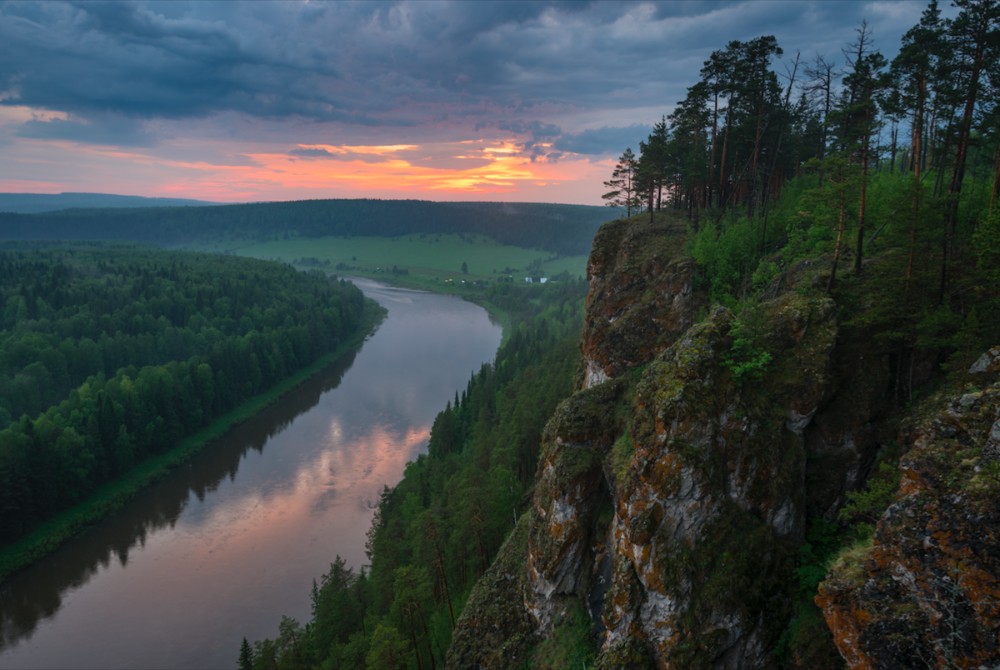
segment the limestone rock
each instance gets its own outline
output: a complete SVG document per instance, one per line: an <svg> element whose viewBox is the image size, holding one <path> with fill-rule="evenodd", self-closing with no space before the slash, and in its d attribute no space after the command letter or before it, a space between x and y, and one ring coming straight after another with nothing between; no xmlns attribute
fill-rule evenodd
<svg viewBox="0 0 1000 670"><path fill-rule="evenodd" d="M902 478L895 501L879 520L871 546L861 545L841 558L821 587L817 599L841 653L852 668L886 669L907 667L1000 668L1000 505L1000 468L993 450L1000 433L1000 371L988 363L972 373L988 375L979 386L932 401L939 407L911 436L911 447L900 463Z"/></svg>
<svg viewBox="0 0 1000 670"><path fill-rule="evenodd" d="M589 291L587 301L587 314L581 348L586 367L585 388L617 376L629 368L648 362L693 324L696 312L703 304L703 299L694 289L695 263L681 252L685 236L682 226L619 220L604 225L596 236L588 265Z"/></svg>
<svg viewBox="0 0 1000 670"><path fill-rule="evenodd" d="M836 333L834 314L827 301L788 297L769 306L765 339L777 362L761 381L770 391L763 395L755 383L738 383L724 361L731 346L733 316L726 310L716 310L707 320L695 326L650 365L638 387L632 436L635 450L626 487L618 493L613 527L618 561L604 612L604 655L612 654L630 639L646 639L659 668L763 668L787 615L787 592L804 518L803 486L805 453L802 431L787 426L788 413L813 414L821 400ZM811 349L809 356L795 350Z"/></svg>
<svg viewBox="0 0 1000 670"><path fill-rule="evenodd" d="M529 606L543 633L549 631L556 618L559 597L580 594L593 564L593 536L594 514L600 500L608 494L601 492L604 482L602 460L616 438L617 426L613 411L625 386L620 383L612 382L578 392L561 404L549 422L543 435L543 449L530 518L530 529L527 557L527 571L532 593Z"/></svg>
<svg viewBox="0 0 1000 670"><path fill-rule="evenodd" d="M597 235L588 267L590 289L581 349L584 371L580 390L558 408L546 427L531 509L524 520L525 547L520 587L490 592L497 598L521 598L504 610L517 639L524 641L525 616L534 637L548 637L573 608L585 603L593 620L598 668L771 668L775 649L790 616L795 563L807 514L834 516L846 493L866 477L885 438L878 426L893 408L893 360L862 327L841 324L834 302L814 286L815 268L801 263L772 284L759 308L738 318L724 307L707 308L696 286L696 267L683 253L683 226L634 220L609 222ZM483 623L455 631L468 659L492 668L492 651L473 652L475 634L493 641ZM1000 419L983 434L986 453L1000 463ZM956 405L964 416L981 401L972 394ZM470 621L476 607L493 607L488 600L469 602ZM1000 357L999 353L977 367L988 372Z"/></svg>

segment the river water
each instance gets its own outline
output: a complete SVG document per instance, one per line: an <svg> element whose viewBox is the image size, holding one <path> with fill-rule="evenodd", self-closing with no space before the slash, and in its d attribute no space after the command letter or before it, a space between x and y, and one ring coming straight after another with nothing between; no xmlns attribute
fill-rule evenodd
<svg viewBox="0 0 1000 670"><path fill-rule="evenodd" d="M388 309L388 317L362 347L250 421L237 428L130 503L128 507L2 585L0 593L0 669L117 668L236 668L241 638L276 637L281 615L308 620L310 587L339 553L355 569L365 564L364 541L380 491L400 480L406 462L425 450L433 418L483 363L493 359L502 332L481 308L453 297L398 289L359 279L361 289Z"/></svg>

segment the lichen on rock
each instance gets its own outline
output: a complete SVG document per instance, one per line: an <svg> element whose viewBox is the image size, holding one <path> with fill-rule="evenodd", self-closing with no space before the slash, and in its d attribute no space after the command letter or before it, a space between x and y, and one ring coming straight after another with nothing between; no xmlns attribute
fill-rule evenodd
<svg viewBox="0 0 1000 670"><path fill-rule="evenodd" d="M617 376L629 368L648 362L692 325L704 299L694 288L695 263L682 253L687 234L682 224L655 225L634 220L617 220L604 225L595 238L588 266L589 289L587 301L587 314L581 347L586 369L584 387L592 386Z"/></svg>
<svg viewBox="0 0 1000 670"><path fill-rule="evenodd" d="M1000 668L1000 505L1000 468L991 447L1000 430L1000 349L995 347L970 369L971 379L963 389L943 391L925 403L925 408L937 407L908 438L909 449L899 463L902 475L895 501L881 517L870 545L838 560L816 596L839 649L852 668L890 669L903 667Z"/></svg>
<svg viewBox="0 0 1000 670"><path fill-rule="evenodd" d="M813 287L802 267L751 307L735 313L723 307L708 308L695 286L697 267L683 254L683 226L633 220L608 223L598 233L588 268L590 291L581 350L584 369L579 391L561 404L547 425L525 532L522 611L531 623L534 639L555 639L560 625L582 610L591 614L598 668L772 668L775 651L791 617L796 565L807 516L834 518L847 493L868 475L885 440L879 424L893 409L891 359L861 322L843 323L835 301ZM994 444L1000 462L1000 423L981 434L987 455ZM981 395L967 394L957 406L965 417ZM1000 357L1000 349L973 368L991 371ZM982 469L972 477L984 487L992 470ZM868 658L863 642L856 643L857 658ZM836 614L846 620L854 613L849 607ZM958 510L966 498L948 502ZM861 578L846 589L861 588Z"/></svg>
<svg viewBox="0 0 1000 670"><path fill-rule="evenodd" d="M446 667L458 670L477 668L484 670L504 670L522 665L538 640L533 621L524 606L525 583L524 556L527 549L527 536L528 526L527 517L523 515L488 570L477 582L456 625L446 659Z"/></svg>
<svg viewBox="0 0 1000 670"><path fill-rule="evenodd" d="M717 309L654 360L638 385L632 435L635 445L630 486L618 493L614 530L619 554L628 560L616 566L616 578L625 583L613 588L605 609L606 653L633 636L648 640L659 667L761 667L781 630L795 550L802 533L804 444L801 433L788 429L785 419L790 409L823 397L813 387L821 384L837 329L826 327L834 313L824 301L794 296L767 305L767 330L761 337L779 362L758 385L737 383L725 365L734 317L727 309ZM819 362L797 355L795 347L811 347Z"/></svg>

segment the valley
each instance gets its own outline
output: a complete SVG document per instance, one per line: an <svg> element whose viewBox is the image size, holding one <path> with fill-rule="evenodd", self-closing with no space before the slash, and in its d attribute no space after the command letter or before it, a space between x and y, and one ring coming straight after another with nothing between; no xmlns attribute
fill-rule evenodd
<svg viewBox="0 0 1000 670"><path fill-rule="evenodd" d="M431 234L421 233L389 238L379 237L335 237L329 236L260 242L251 241L201 246L198 250L227 253L289 263L304 269L318 269L339 274L388 279L396 284L448 292L474 282L486 283L525 282L526 278L583 277L586 271L586 255L559 256L548 252L502 244L480 235Z"/></svg>

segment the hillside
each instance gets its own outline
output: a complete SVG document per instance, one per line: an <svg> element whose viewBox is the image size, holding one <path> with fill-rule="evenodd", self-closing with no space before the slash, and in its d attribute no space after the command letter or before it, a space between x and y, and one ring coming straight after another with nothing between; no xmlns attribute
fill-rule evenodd
<svg viewBox="0 0 1000 670"><path fill-rule="evenodd" d="M536 658L543 647L589 644L598 668L840 668L844 664L866 668L949 667L993 667L1000 659L996 636L1000 582L1000 518L996 514L995 454L1000 425L996 352L970 366L957 360L947 381L941 375L939 347L917 345L908 366L900 366L898 349L881 335L891 326L878 315L889 255L874 256L865 276L846 279L843 289L828 294L829 259L799 263L772 279L752 305L709 308L694 265L684 252L686 227L675 219L639 219L606 224L597 236L589 267L590 292L581 349L587 371L574 394L557 408L545 429L531 506L485 578L475 587L454 633L447 667L503 668ZM924 403L901 403L898 389L905 384L917 397L938 388ZM826 624L811 602L818 594ZM840 554L819 591L833 556Z"/></svg>
<svg viewBox="0 0 1000 670"><path fill-rule="evenodd" d="M214 204L199 200L176 198L160 198L94 193L67 193L54 194L20 193L0 193L0 212L23 213L36 213L81 208L129 208L152 207L205 206Z"/></svg>
<svg viewBox="0 0 1000 670"><path fill-rule="evenodd" d="M394 237L418 233L445 233L483 235L503 244L544 250L561 255L587 254L595 230L612 216L606 207L532 203L485 203L373 200L312 200L201 207L154 207L111 209L80 209L30 214L0 212L0 239L116 240L141 242L167 246L188 246L209 243L259 241L330 236L373 236Z"/></svg>

